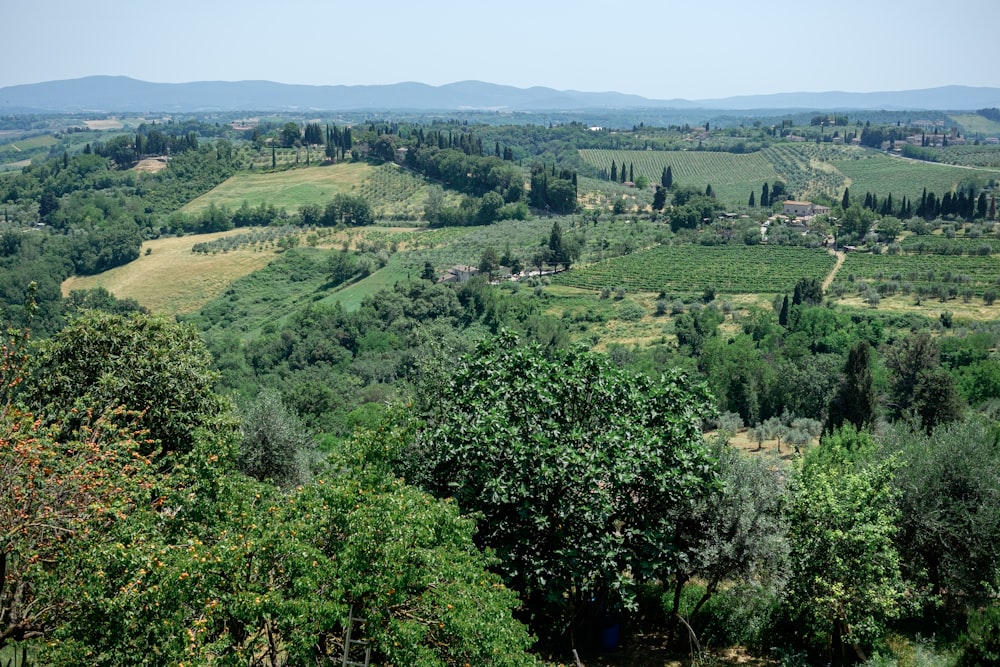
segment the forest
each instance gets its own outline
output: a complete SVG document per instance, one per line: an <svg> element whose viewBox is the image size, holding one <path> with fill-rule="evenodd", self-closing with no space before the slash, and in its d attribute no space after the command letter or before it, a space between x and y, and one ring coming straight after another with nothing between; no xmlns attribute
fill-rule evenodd
<svg viewBox="0 0 1000 667"><path fill-rule="evenodd" d="M956 127L947 145L922 146L936 161L917 165L866 143L912 137L898 117L882 123L839 115L747 125L596 128L576 121L552 126L378 119L348 125L291 117L262 121L247 131L195 118L104 133L67 132L54 139L46 158L0 174L0 303L6 328L0 373L0 665L306 665L368 660L377 665L737 664L989 665L1000 659L1000 327L996 322L997 158ZM155 241L190 237L191 255L217 260L270 253L260 267L219 287L195 311L155 312L136 298L95 287L63 293L64 279L102 276L156 257ZM808 197L830 209L809 221L782 217L782 202ZM235 188L264 173L237 208L211 199L218 185ZM276 191L343 167L337 189ZM472 276L454 283L440 279L456 264ZM136 170L149 157L163 158L158 172Z"/></svg>

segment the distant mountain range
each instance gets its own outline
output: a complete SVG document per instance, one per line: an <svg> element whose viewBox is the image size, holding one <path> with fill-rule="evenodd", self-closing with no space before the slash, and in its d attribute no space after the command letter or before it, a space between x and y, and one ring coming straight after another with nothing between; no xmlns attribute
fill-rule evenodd
<svg viewBox="0 0 1000 667"><path fill-rule="evenodd" d="M103 112L313 111L449 111L490 110L514 112L655 109L756 110L813 110L832 111L858 109L913 110L971 110L1000 106L1000 88L951 86L905 91L862 93L836 92L810 93L786 93L701 100L657 100L614 92L562 91L544 87L519 88L476 81L465 81L439 86L410 82L387 85L321 86L296 85L262 81L172 83L152 83L121 76L96 76L0 88L0 112Z"/></svg>

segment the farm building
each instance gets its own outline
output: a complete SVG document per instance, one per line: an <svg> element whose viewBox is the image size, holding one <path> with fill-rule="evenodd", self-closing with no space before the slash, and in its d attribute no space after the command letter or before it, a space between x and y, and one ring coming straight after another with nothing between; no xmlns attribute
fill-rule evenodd
<svg viewBox="0 0 1000 667"><path fill-rule="evenodd" d="M456 282L460 283L466 281L473 276L479 273L478 268L466 265L455 265L447 270L444 274L438 281L443 283Z"/></svg>
<svg viewBox="0 0 1000 667"><path fill-rule="evenodd" d="M822 214L828 214L830 210L829 207L824 206L807 201L790 201L783 202L783 215L794 217L809 217Z"/></svg>

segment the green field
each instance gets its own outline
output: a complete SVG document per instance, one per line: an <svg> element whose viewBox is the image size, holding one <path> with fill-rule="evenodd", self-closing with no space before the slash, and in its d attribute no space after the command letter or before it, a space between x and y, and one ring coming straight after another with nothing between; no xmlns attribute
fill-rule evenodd
<svg viewBox="0 0 1000 667"><path fill-rule="evenodd" d="M46 149L59 142L53 135L42 135L5 144L0 147L0 154L12 153L17 154L30 152L39 149Z"/></svg>
<svg viewBox="0 0 1000 667"><path fill-rule="evenodd" d="M970 290L979 297L986 289L997 288L1000 278L1000 258L995 256L943 255L930 254L918 255L897 255L862 253L849 253L837 277L839 282L856 283L861 280L875 284L892 282L910 285L915 291L921 288L934 289L940 285L953 286L959 291Z"/></svg>
<svg viewBox="0 0 1000 667"><path fill-rule="evenodd" d="M919 197L924 187L938 195L953 191L962 183L978 179L983 185L991 179L1000 179L1000 169L976 169L897 158L877 151L849 146L803 142L777 144L756 153L738 154L704 151L642 151L580 150L580 156L590 164L609 171L611 163L633 165L636 176L641 174L658 184L663 169L670 165L676 186L692 186L700 190L710 184L720 200L730 205L746 204L751 191L759 194L764 182L784 181L791 196L798 198L826 196L838 201L847 186L855 196L871 191L884 197L892 192L897 203L903 195L913 199ZM990 165L1000 160L1000 149L988 147L971 147L979 150L956 154L956 159L974 160L974 164Z"/></svg>
<svg viewBox="0 0 1000 667"><path fill-rule="evenodd" d="M947 164L981 167L1000 170L1000 145L967 145L951 145L947 147L925 149L936 157L936 161ZM1000 180L1000 174L994 177Z"/></svg>
<svg viewBox="0 0 1000 667"><path fill-rule="evenodd" d="M245 201L252 207L265 203L294 212L301 206L308 204L325 204L337 193L350 193L360 187L376 168L364 163L343 163L333 165L294 169L275 172L248 171L237 173L212 190L184 206L181 211L188 214L202 211L208 208L210 204L235 210Z"/></svg>
<svg viewBox="0 0 1000 667"><path fill-rule="evenodd" d="M967 135L971 135L1000 136L1000 123L991 120L978 114L957 114L949 116L963 131Z"/></svg>
<svg viewBox="0 0 1000 667"><path fill-rule="evenodd" d="M594 290L623 287L629 291L654 292L662 290L673 295L700 293L709 287L723 294L778 293L791 291L799 277L823 279L835 265L835 258L825 250L775 246L716 246L679 245L661 246L561 273L553 277L553 283Z"/></svg>
<svg viewBox="0 0 1000 667"><path fill-rule="evenodd" d="M979 178L985 183L991 178L1000 178L1000 172L945 165L898 158L875 152L866 152L862 158L834 161L833 165L851 180L852 201L861 201L865 192L872 192L884 197L892 193L896 202L904 195L913 200L919 199L924 188L940 197L944 193L954 191L963 181Z"/></svg>
<svg viewBox="0 0 1000 667"><path fill-rule="evenodd" d="M581 157L588 163L608 171L613 160L620 168L623 161L626 166L633 165L635 176L644 175L654 184L659 183L664 168L670 166L675 186L691 186L703 191L710 183L719 200L729 203L746 203L751 192L759 193L764 182L773 182L781 177L762 152L742 154L704 151L630 151L585 149L580 151Z"/></svg>

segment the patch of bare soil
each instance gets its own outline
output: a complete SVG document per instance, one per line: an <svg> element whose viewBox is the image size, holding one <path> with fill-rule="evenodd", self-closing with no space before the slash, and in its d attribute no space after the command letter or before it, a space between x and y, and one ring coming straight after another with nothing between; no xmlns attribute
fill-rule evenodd
<svg viewBox="0 0 1000 667"><path fill-rule="evenodd" d="M158 157L160 158L147 158L142 160L132 168L134 171L144 173L155 173L167 167L167 163L166 158Z"/></svg>
<svg viewBox="0 0 1000 667"><path fill-rule="evenodd" d="M116 119L104 119L102 120L86 120L82 122L91 130L102 130L121 129L123 126L122 122Z"/></svg>

